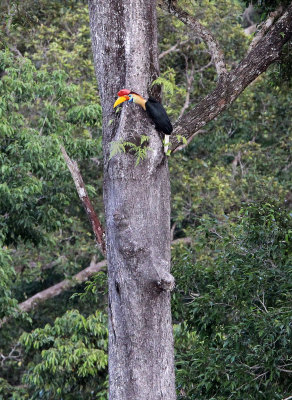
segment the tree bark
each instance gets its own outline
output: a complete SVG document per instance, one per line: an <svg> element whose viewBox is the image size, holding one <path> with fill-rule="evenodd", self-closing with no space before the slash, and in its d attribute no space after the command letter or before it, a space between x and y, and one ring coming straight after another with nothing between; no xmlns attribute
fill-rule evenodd
<svg viewBox="0 0 292 400"><path fill-rule="evenodd" d="M147 90L158 75L156 1L146 2L142 0L115 0L111 1L89 0L90 20L94 60L103 110L104 187L109 285L109 360L110 400L175 399L172 332L170 308L170 291L174 283L170 271L170 193L167 161L163 153L161 140L142 109L137 106L124 105L120 114L112 110L117 91L126 87L147 97ZM206 124L229 106L249 84L278 59L280 51L292 34L292 2L281 17L261 35L258 42L234 70L226 73L223 55L216 40L198 21L176 7L176 1L159 0L160 6L175 15L201 34L213 55L219 77L217 87L192 110L183 116L175 125L171 141L173 151L181 145L180 139L183 135L188 141ZM129 152L109 158L111 142L119 140L137 142L142 134L150 136L148 158L135 167L136 157Z"/></svg>
<svg viewBox="0 0 292 400"><path fill-rule="evenodd" d="M197 131L203 127L231 105L244 90L248 86L261 74L266 71L269 66L279 59L283 46L292 38L292 1L283 12L281 17L275 21L275 18L279 16L282 9L280 8L268 18L263 27L255 37L247 54L234 70L220 75L218 79L218 83L215 89L199 102L199 104L180 118L174 126L174 130L171 136L171 150L174 152L176 148L182 145L181 138L183 136L188 140L196 135ZM187 17L186 13L176 8L175 3L170 0L159 0L160 6L179 18L193 30L196 26L192 21L193 17ZM219 53L218 44L215 45L216 52L213 58ZM209 34L209 41L213 39Z"/></svg>
<svg viewBox="0 0 292 400"><path fill-rule="evenodd" d="M173 278L170 274L170 191L168 167L161 140L145 113L139 106L124 104L120 113L116 113L112 107L119 89L129 88L148 98L147 90L158 74L156 6L155 1L147 2L140 0L115 0L109 1L89 0L89 8L94 60L103 110L104 188L104 195L109 288L109 400L142 400L175 399L173 343L170 303L170 292L174 283ZM110 159L110 142L119 140L136 142L142 134L149 136L149 151L146 158L136 166L136 157L129 152L118 154Z"/></svg>
<svg viewBox="0 0 292 400"><path fill-rule="evenodd" d="M105 255L105 250L104 231L102 226L97 215L89 198L83 179L78 166L77 162L71 159L68 155L64 147L60 146L61 151L73 179L79 197L83 205L86 212L94 234L96 242L102 254Z"/></svg>

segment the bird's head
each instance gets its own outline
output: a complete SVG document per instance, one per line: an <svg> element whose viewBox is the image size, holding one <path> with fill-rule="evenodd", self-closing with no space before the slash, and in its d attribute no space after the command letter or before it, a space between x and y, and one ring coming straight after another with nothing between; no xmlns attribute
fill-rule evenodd
<svg viewBox="0 0 292 400"><path fill-rule="evenodd" d="M145 109L145 105L146 101L143 97L136 93L127 89L123 89L118 92L118 97L114 104L113 108L117 107L120 104L126 101L127 101L130 103L136 103L140 105L141 107Z"/></svg>

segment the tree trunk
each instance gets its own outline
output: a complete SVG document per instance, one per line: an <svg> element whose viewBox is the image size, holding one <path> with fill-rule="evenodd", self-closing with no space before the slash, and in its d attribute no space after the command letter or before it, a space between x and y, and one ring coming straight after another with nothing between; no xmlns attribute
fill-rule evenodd
<svg viewBox="0 0 292 400"><path fill-rule="evenodd" d="M142 400L175 399L173 344L170 302L170 290L174 284L170 272L170 189L168 167L161 140L144 111L137 105L123 104L121 112L116 113L113 106L118 90L127 87L147 98L151 83L158 75L156 1L146 2L142 0L113 0L109 1L89 0L89 7L94 59L103 111L104 187L104 195L109 287L109 379L110 385L109 396L110 400ZM110 142L120 140L138 143L142 134L149 136L149 148L147 159L142 161L136 166L137 157L130 152L119 154L110 159Z"/></svg>

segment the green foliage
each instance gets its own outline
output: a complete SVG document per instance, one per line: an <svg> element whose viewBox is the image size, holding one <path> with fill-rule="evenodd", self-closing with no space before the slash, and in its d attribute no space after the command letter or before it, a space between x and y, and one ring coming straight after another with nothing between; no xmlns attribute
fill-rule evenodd
<svg viewBox="0 0 292 400"><path fill-rule="evenodd" d="M175 327L178 395L180 399L277 399L288 397L291 393L289 366L291 362L291 271L291 226L290 201L291 180L290 176L291 140L291 92L269 82L274 73L270 71L264 79L260 78L256 83L246 90L230 109L207 127L207 131L194 139L181 154L177 154L169 160L172 176L173 218L178 236L191 236L193 240L191 248L175 246L173 257L174 274L176 279L176 291L173 296L173 313L176 323Z"/></svg>
<svg viewBox="0 0 292 400"><path fill-rule="evenodd" d="M72 200L72 182L65 183L68 172L59 149L60 143L64 142L66 147L74 157L82 158L94 156L98 142L90 138L88 127L94 126L101 121L100 105L94 104L76 107L72 107L79 99L78 86L67 83L67 74L62 71L55 71L51 74L36 69L30 60L24 58L20 60L13 57L11 53L6 51L0 53L0 68L6 72L0 83L0 92L1 98L0 111L2 118L0 127L1 141L1 148L0 165L1 171L0 192L1 224L6 226L6 243L16 242L19 238L32 240L37 243L44 235L44 231L56 230L64 221L68 220L65 210Z"/></svg>
<svg viewBox="0 0 292 400"><path fill-rule="evenodd" d="M292 358L291 348L292 264L291 254L292 224L291 215L277 205L253 203L244 207L236 222L230 226L229 222L206 219L194 232L194 244L192 249L177 249L174 261L177 289L174 299L174 315L180 321L175 330L176 337L178 386L182 394L180 398L197 399L224 399L228 398L241 399L280 399L288 395L292 389L289 377L289 368Z"/></svg>
<svg viewBox="0 0 292 400"><path fill-rule="evenodd" d="M139 138L140 142L138 145L133 142L120 140L114 141L111 142L111 146L110 159L114 157L114 156L118 154L127 152L131 153L135 153L134 154L136 158L136 162L135 165L137 166L140 162L140 161L145 159L147 157L147 153L152 149L145 145L147 141L148 143L149 139L150 138L146 135L141 135Z"/></svg>
<svg viewBox="0 0 292 400"><path fill-rule="evenodd" d="M173 69L169 69L165 71L164 71L162 75L155 80L153 81L152 86L156 84L158 85L162 85L165 92L173 96L176 90L178 89L175 83L175 72Z"/></svg>
<svg viewBox="0 0 292 400"><path fill-rule="evenodd" d="M73 399L92 398L106 400L106 388L107 346L107 321L105 316L100 312L91 315L87 318L83 317L77 310L70 310L63 317L57 318L53 326L47 325L43 328L37 329L30 333L24 333L19 340L25 350L30 356L34 355L33 360L23 378L23 382L27 384L34 398L55 399Z"/></svg>
<svg viewBox="0 0 292 400"><path fill-rule="evenodd" d="M11 314L15 314L15 308L17 304L16 300L12 298L11 282L15 276L15 272L12 266L12 261L7 248L2 247L1 241L0 244L0 320L5 316L10 316Z"/></svg>
<svg viewBox="0 0 292 400"><path fill-rule="evenodd" d="M289 43L283 51L282 61L251 85L230 108L205 127L184 150L173 155L169 160L172 189L172 221L175 238L192 237L192 246L176 245L173 249L173 270L177 285L173 297L173 308L176 355L178 399L197 399L281 399L291 395L291 339L291 201L291 91L284 87L291 77ZM101 114L92 59L87 4L83 1L14 0L1 2L0 9L4 22L0 28L0 318L16 315L16 304L87 267L93 256L98 260L101 256L95 246L90 227L79 201L73 182L59 150L61 143L78 163L95 207L103 219L102 193ZM30 313L32 322L15 320L1 330L0 352L7 355L20 339L24 352L18 360L5 360L0 376L0 399L105 399L107 386L106 367L106 276L102 272L90 281L47 302ZM153 84L163 85L163 103L173 121L179 116L189 91L191 108L216 85L217 75L206 44L198 38L190 38L188 26L158 10L159 45L162 52L179 45L160 59L161 75ZM180 0L180 4L211 30L223 47L228 69L234 68L246 51L250 37L246 36L242 27L244 3L236 0L192 1ZM148 137L142 134L140 139L112 142L111 156L126 152L134 155L137 164L146 157L149 149ZM257 2L256 22L260 22L279 1Z"/></svg>
<svg viewBox="0 0 292 400"><path fill-rule="evenodd" d="M190 97L190 107L193 107L203 96L208 94L215 86L217 78L216 72L206 45L200 38L190 39L189 27L184 25L182 22L159 11L159 27L162 36L159 45L162 52L168 50L172 47L178 44L176 50L168 53L160 60L161 72L161 76L156 83L162 84L165 89L163 102L170 116L177 119L184 104L187 91L189 91ZM224 0L216 1L202 0L200 1L180 1L180 6L185 9L193 15L204 25L208 27L213 34L218 40L223 49L228 68L232 68L245 53L248 43L248 39L242 28L241 21L241 16L244 10L243 6L238 0ZM190 88L188 88L189 84L189 79L193 80Z"/></svg>
<svg viewBox="0 0 292 400"><path fill-rule="evenodd" d="M97 211L102 209L102 185L101 168L97 168L101 162L101 109L96 93L96 85L91 58L87 57L79 44L87 41L86 54L91 55L89 43L89 24L84 30L84 20L88 21L88 10L78 1L79 12L74 14L77 5L75 1L65 3L40 1L17 2L1 3L0 9L8 25L1 25L0 34L3 39L0 50L0 243L0 318L17 315L16 304L88 266L94 253L98 261L100 256L94 245L94 239L70 174L61 154L59 145L63 144L71 157L77 160ZM86 316L99 306L104 308L104 302L92 296L90 305L71 299L72 290L46 303L44 309L38 308L31 315L32 325L22 319L13 320L2 328L0 343L0 353L9 354L24 329L29 330L53 321L69 307L76 306ZM20 362L6 361L1 371L0 398L19 399L31 398L25 386L21 385L21 378L33 356L32 350ZM56 28L60 32L67 26L69 30L74 31L74 24L80 24L73 49L71 39L56 35ZM82 290L81 286L74 290ZM100 394L105 390L100 388Z"/></svg>
<svg viewBox="0 0 292 400"><path fill-rule="evenodd" d="M5 379L1 378L0 379L0 397L1 399L22 400L28 399L28 395L25 387L15 387L9 384Z"/></svg>
<svg viewBox="0 0 292 400"><path fill-rule="evenodd" d="M270 12L276 9L279 5L283 5L285 6L289 4L289 0L264 0L252 1L248 1L246 0L245 2L247 6L251 3L252 4L259 9L263 13L262 18L265 18L268 14Z"/></svg>

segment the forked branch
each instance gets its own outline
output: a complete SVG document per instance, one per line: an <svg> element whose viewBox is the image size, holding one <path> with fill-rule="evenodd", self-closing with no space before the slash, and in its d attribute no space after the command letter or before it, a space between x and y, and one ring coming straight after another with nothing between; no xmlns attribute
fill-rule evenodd
<svg viewBox="0 0 292 400"><path fill-rule="evenodd" d="M265 21L258 27L260 28L256 34L255 35L251 43L250 44L248 52L250 52L264 36L268 31L274 23L276 19L280 17L283 12L283 8L284 7L280 6L273 12L272 11L266 21Z"/></svg>
<svg viewBox="0 0 292 400"><path fill-rule="evenodd" d="M194 33L200 37L207 45L212 56L218 76L226 74L226 67L223 53L217 40L209 30L200 23L197 19L178 7L175 0L158 0L158 6L165 11L170 13L175 16L192 29L192 33Z"/></svg>
<svg viewBox="0 0 292 400"><path fill-rule="evenodd" d="M248 85L256 79L261 74L266 71L271 64L278 60L283 46L292 38L292 2L286 10L276 21L274 17L274 23L259 39L252 49L238 65L235 69L224 75L224 79L219 79L216 88L203 99L195 108L183 115L181 119L174 125L174 131L171 137L172 149L173 153L182 143L178 138L184 137L188 139L195 136L196 132L232 104ZM169 2L166 0L159 0L164 4Z"/></svg>

